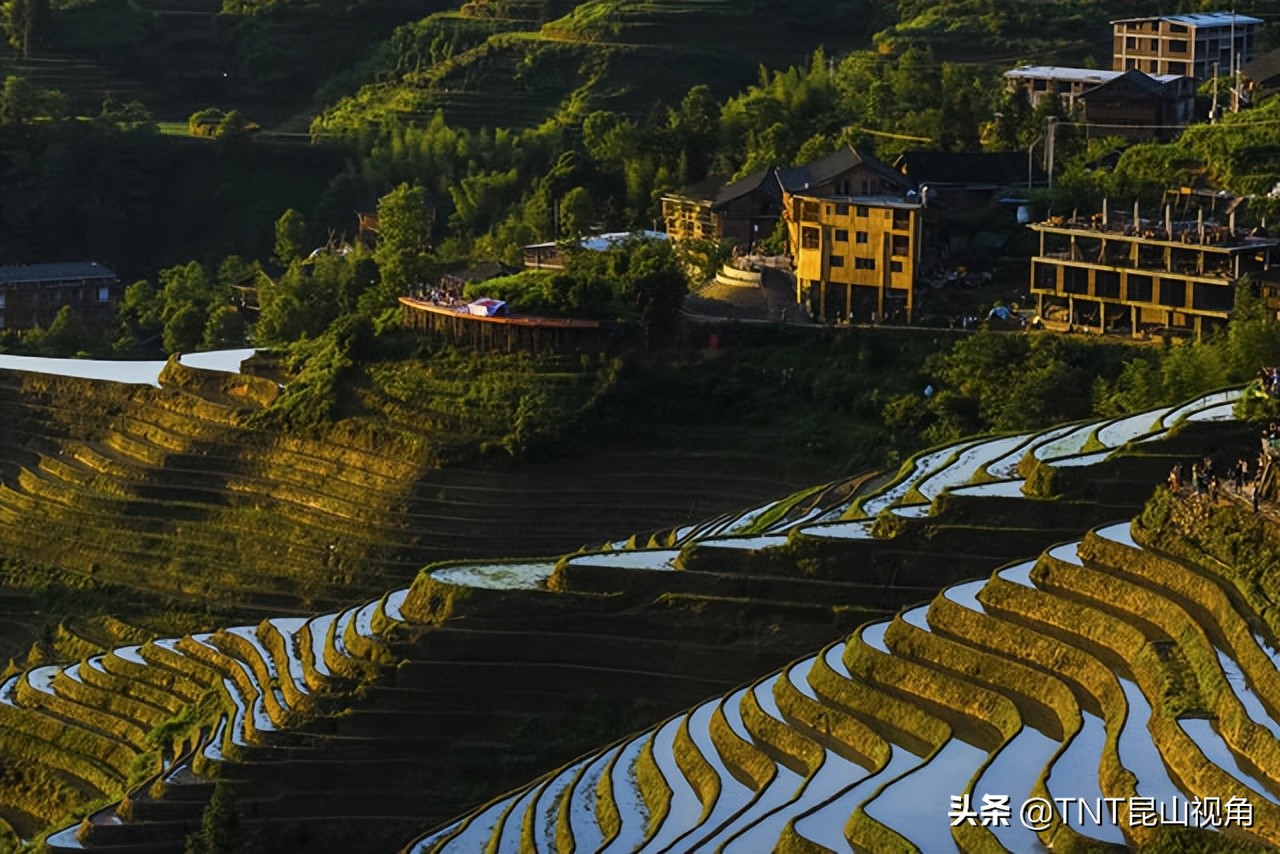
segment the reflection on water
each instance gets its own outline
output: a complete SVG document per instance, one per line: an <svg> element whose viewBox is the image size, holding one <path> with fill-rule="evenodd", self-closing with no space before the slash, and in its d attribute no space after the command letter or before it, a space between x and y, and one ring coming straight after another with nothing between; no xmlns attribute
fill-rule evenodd
<svg viewBox="0 0 1280 854"><path fill-rule="evenodd" d="M160 386L159 376L166 363L162 360L131 361L49 358L0 354L0 369L142 385ZM238 374L241 362L254 354L255 350L250 348L185 354L179 358L184 366L205 370Z"/></svg>

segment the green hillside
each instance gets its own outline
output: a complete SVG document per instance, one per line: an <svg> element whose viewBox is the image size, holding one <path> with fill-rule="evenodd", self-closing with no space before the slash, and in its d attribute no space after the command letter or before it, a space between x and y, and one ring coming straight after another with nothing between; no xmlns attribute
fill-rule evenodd
<svg viewBox="0 0 1280 854"><path fill-rule="evenodd" d="M586 110L605 109L643 116L658 102L675 103L693 85L706 84L721 98L756 78L758 68L794 64L820 45L835 53L868 46L876 23L863 0L777 4L720 0L589 0L580 4L472 1L458 12L437 14L397 31L376 82L326 112L313 127L320 132L348 132L378 118L425 118L442 109L451 125L527 128L565 111L581 116Z"/></svg>

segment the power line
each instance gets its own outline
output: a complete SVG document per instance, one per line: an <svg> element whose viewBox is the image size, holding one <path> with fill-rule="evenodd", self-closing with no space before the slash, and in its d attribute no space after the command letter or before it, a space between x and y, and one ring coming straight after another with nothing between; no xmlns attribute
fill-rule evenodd
<svg viewBox="0 0 1280 854"><path fill-rule="evenodd" d="M1100 128L1131 129L1164 129L1185 130L1198 125L1123 124L1114 124L1059 120L1058 125L1062 125L1079 127ZM1222 123L1211 126L1217 128L1229 128L1259 126L1268 126L1280 124L1280 119L1271 119L1248 122L1238 122Z"/></svg>
<svg viewBox="0 0 1280 854"><path fill-rule="evenodd" d="M847 126L846 129L871 135L904 140L922 142L933 142L932 138L908 135L875 130L860 126Z"/></svg>

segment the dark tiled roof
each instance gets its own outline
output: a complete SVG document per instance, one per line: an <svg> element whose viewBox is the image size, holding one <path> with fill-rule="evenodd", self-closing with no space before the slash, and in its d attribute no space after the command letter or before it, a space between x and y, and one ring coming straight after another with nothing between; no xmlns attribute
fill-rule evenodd
<svg viewBox="0 0 1280 854"><path fill-rule="evenodd" d="M903 175L881 161L869 155L864 155L851 146L846 146L833 153L803 166L778 170L778 178L783 188L790 192L800 192L811 186L820 185L860 165L864 165L891 183L905 187L907 183Z"/></svg>
<svg viewBox="0 0 1280 854"><path fill-rule="evenodd" d="M802 192L810 187L814 183L814 179L807 167L786 167L776 170L777 182L782 188L789 192Z"/></svg>
<svg viewBox="0 0 1280 854"><path fill-rule="evenodd" d="M723 175L708 175L707 177L670 194L672 196L704 202L715 201L725 185L727 178Z"/></svg>
<svg viewBox="0 0 1280 854"><path fill-rule="evenodd" d="M38 281L51 281L85 279L116 279L115 274L109 269L95 262L68 262L25 265L0 266L0 282L11 283Z"/></svg>
<svg viewBox="0 0 1280 854"><path fill-rule="evenodd" d="M905 189L908 183L902 174L872 156L862 154L851 146L847 146L819 159L798 167L766 168L755 172L725 187L716 195L713 208L718 209L735 200L756 191L761 191L780 202L782 190L792 193L802 192L810 188L815 188L862 164L889 182ZM687 189L682 195L690 196Z"/></svg>
<svg viewBox="0 0 1280 854"><path fill-rule="evenodd" d="M1120 76L1095 87L1081 94L1079 98L1086 101L1097 96L1122 97L1126 95L1142 97L1162 97L1167 90L1164 85L1139 70L1130 70Z"/></svg>
<svg viewBox="0 0 1280 854"><path fill-rule="evenodd" d="M775 169L769 167L755 172L726 186L716 195L713 207L719 208L737 199L761 189L767 194L780 199L780 194L775 188L776 183L771 179Z"/></svg>
<svg viewBox="0 0 1280 854"><path fill-rule="evenodd" d="M898 163L912 184L918 186L926 184L992 185L1001 186L1022 183L1027 180L1027 157L1025 152L963 152L909 151L900 156Z"/></svg>
<svg viewBox="0 0 1280 854"><path fill-rule="evenodd" d="M1244 75L1260 85L1270 83L1264 88L1273 89L1280 87L1280 70L1280 48L1258 56L1242 66L1241 70Z"/></svg>

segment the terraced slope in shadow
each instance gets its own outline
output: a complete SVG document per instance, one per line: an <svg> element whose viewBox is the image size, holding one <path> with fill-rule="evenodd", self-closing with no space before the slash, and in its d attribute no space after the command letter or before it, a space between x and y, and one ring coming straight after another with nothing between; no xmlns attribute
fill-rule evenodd
<svg viewBox="0 0 1280 854"><path fill-rule="evenodd" d="M71 584L144 590L182 610L201 603L255 618L292 612L316 613L407 582L427 562L464 556L555 553L619 530L655 527L673 518L675 508L715 511L796 485L800 477L783 465L756 467L730 455L602 449L551 463L529 465L475 457L446 416L415 419L413 408L398 406L405 423L387 423L386 429L342 426L315 437L258 425L258 414L277 394L276 384L261 377L220 375L175 364L166 369L161 388L4 371L0 375L0 410L7 428L0 437L0 554L62 576ZM57 626L28 614L0 625L0 654L19 659L34 640ZM460 465L440 455L462 455Z"/></svg>
<svg viewBox="0 0 1280 854"><path fill-rule="evenodd" d="M117 799L136 778L176 751L172 737L211 736L219 708L234 717L237 696L249 710L257 697L282 730L343 707L320 690L291 695L263 654L255 661L242 631L220 636L213 629L342 612L371 595L406 585L421 566L445 556L561 551L619 530L655 527L674 518L673 507L711 512L792 487L799 479L783 465L757 472L746 460L717 453L600 450L536 466L464 457L465 464L442 468L450 423L443 416L382 431L340 424L324 436L300 435L262 424L259 415L279 391L275 382L258 376L215 373L171 362L160 376L131 385L36 373L0 372L0 407L8 428L0 438L0 555L10 559L3 575L19 588L0 588L0 659L37 672L36 683L13 681L14 665L0 672L14 706L36 711L0 725L0 815L27 839L52 820L93 802ZM368 668L336 662L333 675L346 693L391 656L381 653ZM275 657L302 654L297 635L276 637L268 627L265 642ZM160 666L151 688L132 678L135 666ZM141 705L122 704L118 697L137 689ZM325 638L317 632L312 655L322 654ZM70 678L60 676L69 661L81 663ZM70 605L83 617L62 618ZM341 633L333 643L346 656Z"/></svg>

